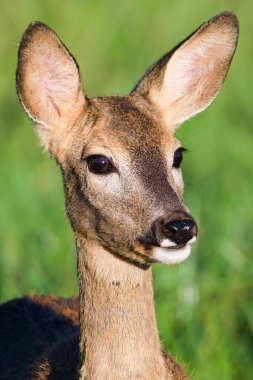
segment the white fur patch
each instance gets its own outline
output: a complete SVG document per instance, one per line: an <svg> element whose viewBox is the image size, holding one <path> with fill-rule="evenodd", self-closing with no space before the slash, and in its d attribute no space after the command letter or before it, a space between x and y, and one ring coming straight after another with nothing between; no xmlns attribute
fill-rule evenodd
<svg viewBox="0 0 253 380"><path fill-rule="evenodd" d="M161 241L160 246L164 248L175 247L176 245L177 244L169 239L165 239Z"/></svg>
<svg viewBox="0 0 253 380"><path fill-rule="evenodd" d="M189 240L187 244L193 244L197 239L195 235L194 237L191 237L193 238Z"/></svg>
<svg viewBox="0 0 253 380"><path fill-rule="evenodd" d="M182 248L179 249L156 247L153 250L153 257L154 257L156 261L169 265L177 264L185 260L189 257L191 252L191 248L190 244L188 244Z"/></svg>

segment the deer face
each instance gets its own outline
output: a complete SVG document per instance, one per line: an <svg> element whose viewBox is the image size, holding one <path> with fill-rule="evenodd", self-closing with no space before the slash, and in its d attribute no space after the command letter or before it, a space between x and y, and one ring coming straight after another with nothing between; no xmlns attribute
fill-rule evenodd
<svg viewBox="0 0 253 380"><path fill-rule="evenodd" d="M124 256L139 262L143 262L155 260L154 255L161 245L170 247L173 259L189 241L196 236L196 226L182 203L183 184L180 167L181 145L167 129L159 118L154 116L155 111L151 111L147 102L133 97L111 97L92 100L90 104L88 122L95 121L91 126L85 125L85 120L81 123L73 146L81 145L76 153L75 148L63 167L66 195L66 206L75 231L96 239L108 249L116 253L120 252Z"/></svg>
<svg viewBox="0 0 253 380"><path fill-rule="evenodd" d="M236 46L238 30L236 18L232 13L224 13L203 25L188 39L150 68L129 96L88 99L83 94L78 68L73 58L51 29L40 23L31 24L23 36L19 51L19 63L17 73L17 87L22 104L34 122L42 143L60 164L63 173L67 212L75 233L98 243L111 252L133 262L145 265L153 261L161 261L171 265L189 257L192 242L196 239L197 226L183 203L183 182L180 167L183 149L180 143L174 136L175 129L185 120L204 109L214 98L222 85Z"/></svg>

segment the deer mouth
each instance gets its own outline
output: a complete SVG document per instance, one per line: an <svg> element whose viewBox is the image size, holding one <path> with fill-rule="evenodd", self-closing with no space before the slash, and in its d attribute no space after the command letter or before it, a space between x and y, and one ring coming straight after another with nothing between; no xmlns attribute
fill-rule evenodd
<svg viewBox="0 0 253 380"><path fill-rule="evenodd" d="M192 244L195 242L196 238L192 238L192 239L185 244L184 244L169 246L163 247L165 246L155 247L153 249L153 257L155 261L163 263L169 265L173 265L178 264L184 261L190 256L191 252Z"/></svg>

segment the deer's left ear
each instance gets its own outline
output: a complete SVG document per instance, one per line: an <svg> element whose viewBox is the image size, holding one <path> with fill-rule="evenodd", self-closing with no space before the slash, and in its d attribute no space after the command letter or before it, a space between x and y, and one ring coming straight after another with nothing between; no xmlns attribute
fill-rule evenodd
<svg viewBox="0 0 253 380"><path fill-rule="evenodd" d="M213 100L218 93L223 83L230 65L237 44L238 36L238 22L236 16L232 13L228 12L224 12L205 23L195 32L150 68L137 84L131 94L143 96L157 108L165 122L171 129L175 129L179 125L186 120L205 109Z"/></svg>

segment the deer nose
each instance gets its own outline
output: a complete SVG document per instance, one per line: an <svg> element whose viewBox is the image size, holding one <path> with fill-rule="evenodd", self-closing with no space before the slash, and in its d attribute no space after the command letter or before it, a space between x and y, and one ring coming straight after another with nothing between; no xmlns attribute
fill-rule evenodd
<svg viewBox="0 0 253 380"><path fill-rule="evenodd" d="M188 243L192 238L196 237L197 233L197 226L194 220L192 219L184 219L182 220L175 220L166 222L166 221L162 223L161 227L162 231L162 235L163 235L165 239L169 239L172 242L178 245L184 245Z"/></svg>

